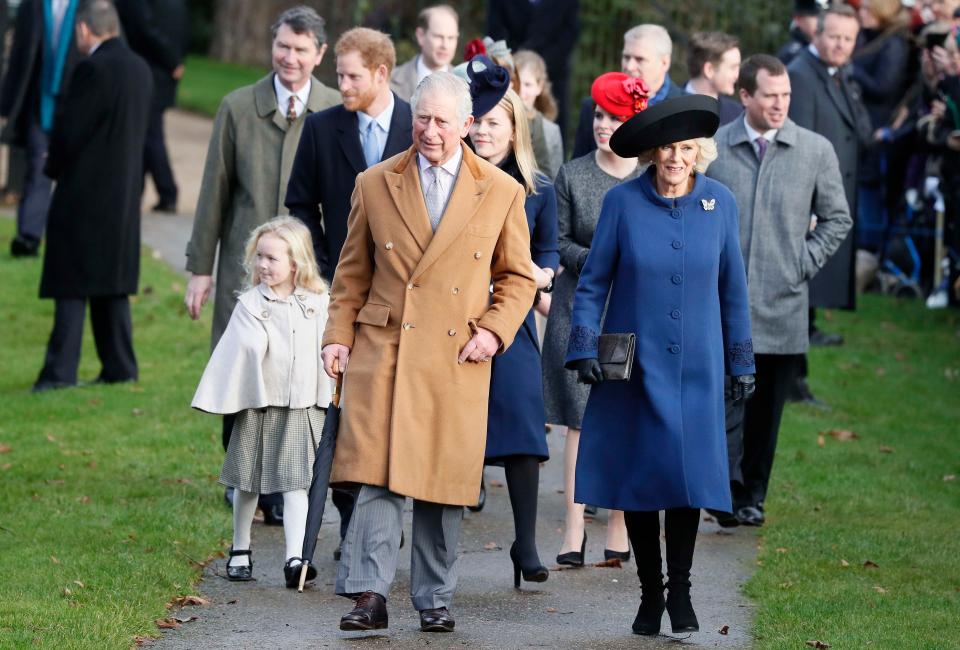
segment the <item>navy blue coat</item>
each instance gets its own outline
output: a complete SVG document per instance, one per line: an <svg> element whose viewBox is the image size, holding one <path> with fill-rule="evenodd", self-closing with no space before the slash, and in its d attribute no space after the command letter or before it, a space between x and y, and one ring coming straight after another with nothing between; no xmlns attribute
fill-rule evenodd
<svg viewBox="0 0 960 650"><path fill-rule="evenodd" d="M292 215L305 222L311 230L317 261L323 276L328 280L332 280L347 233L347 219L357 175L367 169L360 140L357 114L339 105L306 117L285 195L285 205ZM412 143L412 112L408 103L394 95L395 105L381 161L408 150Z"/></svg>
<svg viewBox="0 0 960 650"><path fill-rule="evenodd" d="M543 461L549 458L545 435L545 421L540 350L534 313L531 309L512 344L505 353L494 358L492 367L485 460L488 464L509 455L533 455ZM557 238L557 206L554 185L544 177L537 185L537 194L528 196L525 202L525 210L530 231L532 261L542 268L558 269L559 261Z"/></svg>
<svg viewBox="0 0 960 650"><path fill-rule="evenodd" d="M658 196L654 183L655 168L651 167L643 176L611 189L606 195L589 255L582 271L575 297L567 361L598 357L598 333L636 333L637 340L633 374L629 381L607 381L593 387L585 411L577 461L575 501L628 511L653 511L676 507L704 507L728 512L731 508L724 417L723 374L735 376L754 373L746 277L739 242L738 210L732 193L721 184L698 173L693 192L673 200ZM600 321L609 292L605 323Z"/></svg>

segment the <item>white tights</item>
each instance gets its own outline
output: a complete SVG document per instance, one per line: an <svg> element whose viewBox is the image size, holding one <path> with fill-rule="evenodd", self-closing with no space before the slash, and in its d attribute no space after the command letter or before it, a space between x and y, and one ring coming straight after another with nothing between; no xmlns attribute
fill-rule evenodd
<svg viewBox="0 0 960 650"><path fill-rule="evenodd" d="M287 560L294 557L299 558L302 552L308 506L308 495L305 489L283 492L284 510L283 522ZM259 494L234 489L233 523L234 525L233 550L245 550L250 548L252 522L256 510ZM233 557L230 566L246 566L249 562L249 555Z"/></svg>

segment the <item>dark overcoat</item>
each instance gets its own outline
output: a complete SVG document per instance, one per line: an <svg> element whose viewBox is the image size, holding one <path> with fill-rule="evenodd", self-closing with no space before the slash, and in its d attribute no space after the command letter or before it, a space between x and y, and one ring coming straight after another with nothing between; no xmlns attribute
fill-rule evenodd
<svg viewBox="0 0 960 650"><path fill-rule="evenodd" d="M40 296L51 298L77 298L136 294L138 282L140 251L140 200L143 180L142 159L152 89L149 66L117 37L102 43L91 56L79 63L70 79L51 133L45 173L56 182L49 212Z"/></svg>
<svg viewBox="0 0 960 650"><path fill-rule="evenodd" d="M360 140L357 114L339 105L306 118L286 192L285 204L291 214L306 223L311 231L317 260L324 277L331 280L347 235L347 220L351 207L351 197L357 176L367 168ZM408 103L394 94L395 105L383 154L381 160L385 160L408 149L412 143L412 112Z"/></svg>
<svg viewBox="0 0 960 650"><path fill-rule="evenodd" d="M177 82L172 76L173 71L182 62L186 47L187 8L184 0L116 0L115 4L123 27L125 37L131 49L145 59L150 66L154 81L154 110L162 110L174 106Z"/></svg>
<svg viewBox="0 0 960 650"><path fill-rule="evenodd" d="M709 508L727 512L731 509L725 428L723 377L755 373L751 336L746 277L740 247L737 205L731 192L721 184L698 173L692 193L669 200L656 193L653 166L642 176L608 191L575 297L567 361L597 357L599 333L635 333L637 341L632 378L628 381L606 381L592 387L584 417L577 460L575 501L619 510L653 511L676 507ZM600 320L609 295L605 321Z"/></svg>
<svg viewBox="0 0 960 650"><path fill-rule="evenodd" d="M549 458L545 435L545 423L541 355L534 312L531 308L519 330L511 347L493 360L492 366L485 459L489 462L509 455L533 455L543 461ZM537 185L537 194L527 196L524 207L530 232L531 258L538 267L556 270L559 265L559 256L557 244L557 206L554 186L545 177Z"/></svg>
<svg viewBox="0 0 960 650"><path fill-rule="evenodd" d="M0 92L0 115L8 119L2 133L2 142L25 145L29 113L39 111L41 70L43 63L44 21L42 0L23 0L18 8L13 40L10 51L7 69ZM77 49L72 25L67 27L70 32L70 44L65 60L62 75L61 95L81 55Z"/></svg>
<svg viewBox="0 0 960 650"><path fill-rule="evenodd" d="M856 221L856 204L858 170L862 147L870 137L870 123L858 91L846 78L848 71L842 68L837 72L838 80L831 76L826 66L807 49L796 56L788 67L792 90L789 116L797 125L820 134L833 144L838 160L851 217ZM855 271L854 231L852 231L817 275L810 282L810 307L854 309L855 305Z"/></svg>

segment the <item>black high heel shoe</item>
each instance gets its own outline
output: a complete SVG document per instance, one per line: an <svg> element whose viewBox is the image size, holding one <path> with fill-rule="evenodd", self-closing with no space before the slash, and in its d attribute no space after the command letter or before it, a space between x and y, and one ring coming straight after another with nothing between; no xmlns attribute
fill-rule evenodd
<svg viewBox="0 0 960 650"><path fill-rule="evenodd" d="M251 551L249 549L243 550L235 550L231 547L229 554L229 558L241 556L250 556L247 566L231 566L229 559L226 566L226 571L228 580L233 581L252 581L252 568L253 564Z"/></svg>
<svg viewBox="0 0 960 650"><path fill-rule="evenodd" d="M520 564L516 549L516 541L511 545L509 554L514 567L514 587L520 589L521 574L524 581L529 582L545 582L549 576L549 570L544 566L539 564L535 567L531 568L523 568Z"/></svg>
<svg viewBox="0 0 960 650"><path fill-rule="evenodd" d="M580 567L584 566L585 550L587 539L587 534L585 530L584 531L580 552L573 551L556 555L556 564Z"/></svg>
<svg viewBox="0 0 960 650"><path fill-rule="evenodd" d="M623 562L629 561L631 557L631 552L629 548L624 552L607 549L604 550L604 559L608 561L614 559L618 559Z"/></svg>

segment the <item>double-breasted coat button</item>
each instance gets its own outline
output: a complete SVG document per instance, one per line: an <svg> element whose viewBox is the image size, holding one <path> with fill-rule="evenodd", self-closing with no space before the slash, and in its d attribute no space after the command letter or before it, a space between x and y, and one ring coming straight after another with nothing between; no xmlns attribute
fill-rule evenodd
<svg viewBox="0 0 960 650"><path fill-rule="evenodd" d="M672 243L672 247L677 250L681 249L683 245L681 241L679 240L674 240Z"/></svg>
<svg viewBox="0 0 960 650"><path fill-rule="evenodd" d="M452 329L448 330L448 336L452 336L451 337L456 335L456 331L455 329Z"/></svg>
<svg viewBox="0 0 960 650"><path fill-rule="evenodd" d="M392 250L394 246L395 245L391 242L386 242L384 247L385 247L386 250Z"/></svg>
<svg viewBox="0 0 960 650"><path fill-rule="evenodd" d="M408 290L412 290L414 288L414 284L412 283L408 283L407 288Z"/></svg>
<svg viewBox="0 0 960 650"><path fill-rule="evenodd" d="M480 251L478 251L474 253L474 258L478 260L482 257L482 252Z"/></svg>
<svg viewBox="0 0 960 650"><path fill-rule="evenodd" d="M402 325L402 329L407 330L414 328L414 325L411 323L403 323Z"/></svg>
<svg viewBox="0 0 960 650"><path fill-rule="evenodd" d="M300 302L303 302L305 300L305 296L302 294L297 294L296 297Z"/></svg>
<svg viewBox="0 0 960 650"><path fill-rule="evenodd" d="M452 292L454 295L459 294L460 291L458 287L453 287Z"/></svg>
<svg viewBox="0 0 960 650"><path fill-rule="evenodd" d="M676 285L677 285L681 284L682 280L682 276L679 274L674 274L671 278L672 283Z"/></svg>
<svg viewBox="0 0 960 650"><path fill-rule="evenodd" d="M314 313L314 309L312 308L308 308L306 313L307 313L308 316L312 316Z"/></svg>
<svg viewBox="0 0 960 650"><path fill-rule="evenodd" d="M266 318L269 316L269 312L265 310L263 312L262 310L261 316L262 318Z"/></svg>
<svg viewBox="0 0 960 650"><path fill-rule="evenodd" d="M680 346L675 344L669 347L669 351L673 354L678 354L680 351Z"/></svg>

